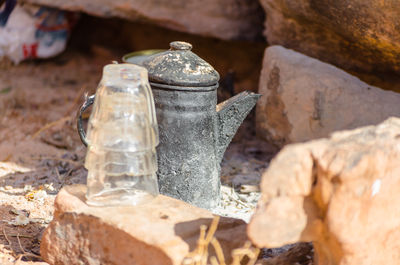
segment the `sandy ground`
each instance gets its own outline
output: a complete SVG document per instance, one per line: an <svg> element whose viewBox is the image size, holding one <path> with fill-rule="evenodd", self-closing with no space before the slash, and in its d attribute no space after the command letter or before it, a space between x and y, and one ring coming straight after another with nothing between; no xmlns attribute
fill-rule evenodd
<svg viewBox="0 0 400 265"><path fill-rule="evenodd" d="M3 63L0 70L0 264L32 264L28 261L41 261L39 250L41 234L52 218L54 198L61 187L73 183L85 183L86 171L82 166L85 150L75 130L75 116L79 105L83 100L84 94L93 92L100 78L102 65L110 61L107 57L99 56L90 59L77 53L70 52L50 61L28 62L15 66Z"/></svg>

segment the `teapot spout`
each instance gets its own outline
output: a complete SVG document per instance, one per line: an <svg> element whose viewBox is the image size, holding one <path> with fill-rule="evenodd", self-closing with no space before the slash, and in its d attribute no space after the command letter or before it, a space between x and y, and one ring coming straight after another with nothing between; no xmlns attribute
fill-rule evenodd
<svg viewBox="0 0 400 265"><path fill-rule="evenodd" d="M257 101L261 95L253 93L254 92L245 91L217 105L218 123L218 129L217 158L221 161L224 153L227 147L231 141L237 130L243 121L255 105Z"/></svg>

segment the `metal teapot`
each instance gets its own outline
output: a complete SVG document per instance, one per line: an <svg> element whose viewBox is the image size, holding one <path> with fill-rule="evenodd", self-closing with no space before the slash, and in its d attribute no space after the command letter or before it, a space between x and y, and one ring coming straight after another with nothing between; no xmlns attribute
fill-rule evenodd
<svg viewBox="0 0 400 265"><path fill-rule="evenodd" d="M153 54L138 63L148 70L148 75L154 98L159 131L159 144L157 148L158 164L157 174L160 193L179 199L200 207L209 209L218 205L220 197L220 163L227 147L243 120L255 105L260 95L246 91L239 94L217 105L217 93L219 74L212 66L191 51L192 45L185 42L178 41L170 43L170 50Z"/></svg>

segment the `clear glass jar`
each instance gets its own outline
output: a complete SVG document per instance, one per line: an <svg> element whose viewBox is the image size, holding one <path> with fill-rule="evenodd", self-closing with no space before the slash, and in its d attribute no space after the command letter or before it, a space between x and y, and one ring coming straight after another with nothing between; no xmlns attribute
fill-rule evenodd
<svg viewBox="0 0 400 265"><path fill-rule="evenodd" d="M154 101L148 79L147 69L131 64L111 64L104 67L102 79L97 89L92 111L88 124L87 137L88 147L84 166L88 169L87 188L87 204L98 206L125 205L136 205L147 201L158 195L157 172L157 161L155 148L158 144L158 128L155 113Z"/></svg>

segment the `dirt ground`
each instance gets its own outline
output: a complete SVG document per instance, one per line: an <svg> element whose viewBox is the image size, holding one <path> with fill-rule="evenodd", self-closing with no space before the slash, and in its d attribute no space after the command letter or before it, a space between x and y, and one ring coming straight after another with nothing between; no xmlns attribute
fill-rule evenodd
<svg viewBox="0 0 400 265"><path fill-rule="evenodd" d="M27 62L12 67L8 62L3 62L0 69L0 264L31 264L41 261L39 251L41 234L52 218L54 200L57 193L62 186L74 183L85 183L86 171L83 167L85 148L81 143L75 129L75 118L76 112L86 93L93 93L101 75L102 66L111 61L111 55L100 51L96 56L87 57L75 52L67 52L57 58L45 61Z"/></svg>

